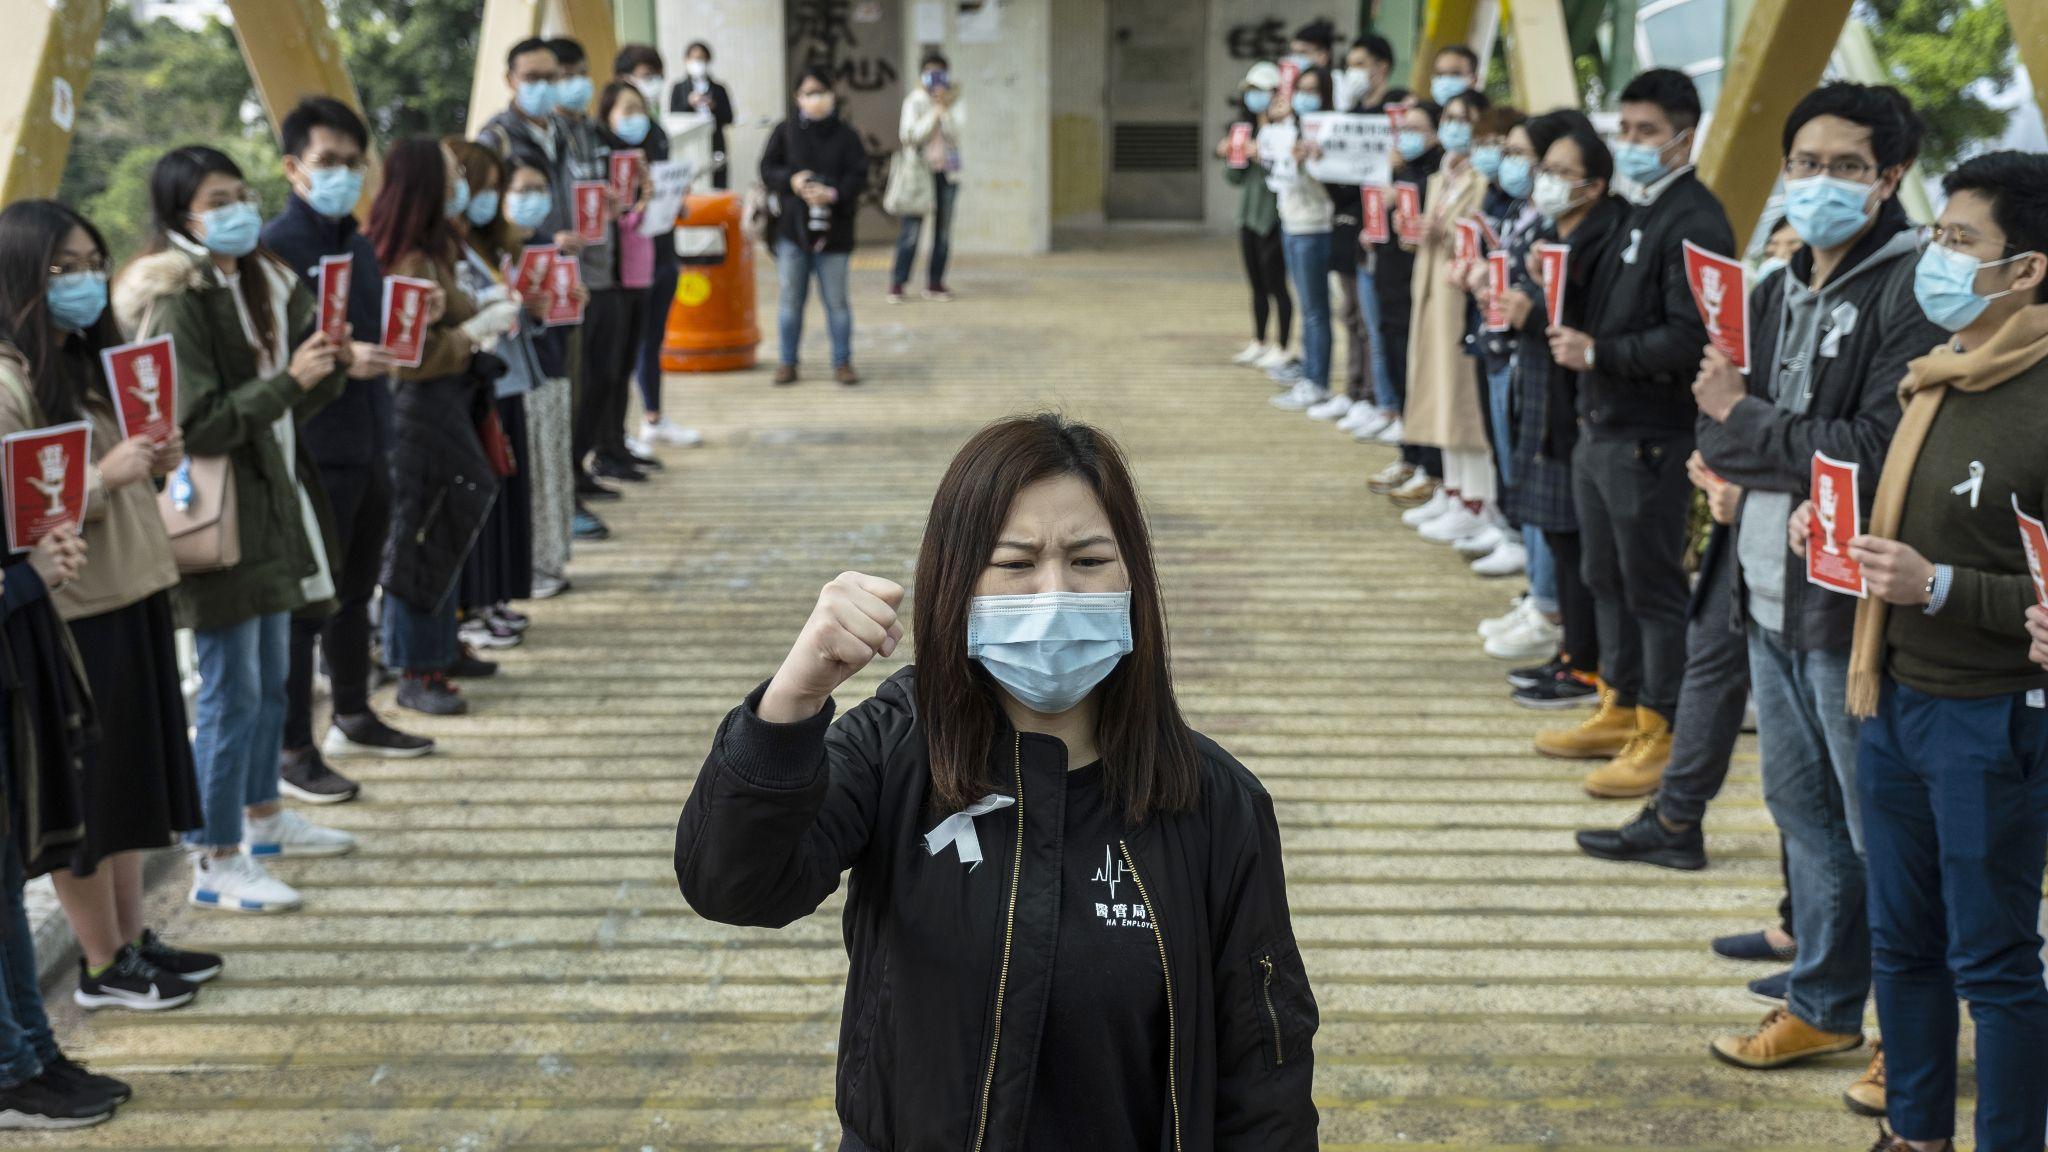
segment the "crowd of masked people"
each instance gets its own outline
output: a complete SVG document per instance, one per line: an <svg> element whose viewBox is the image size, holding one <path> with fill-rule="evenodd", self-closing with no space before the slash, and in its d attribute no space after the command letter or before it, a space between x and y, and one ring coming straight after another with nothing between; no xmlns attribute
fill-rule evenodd
<svg viewBox="0 0 2048 1152"><path fill-rule="evenodd" d="M691 47L686 78L671 86L654 48L628 45L601 84L575 41L530 39L511 49L505 107L476 138L419 136L375 143L357 113L330 98L308 98L284 114L279 128L289 197L267 220L244 171L225 153L199 144L158 157L148 177L148 239L140 253L113 253L91 221L57 200L23 200L0 210L0 436L82 421L92 428L83 524L64 524L0 568L0 775L7 801L0 852L0 1128L76 1127L106 1119L130 1091L60 1052L40 999L23 879L48 874L80 947L74 999L87 1009L166 1010L185 1005L228 961L166 942L144 920L142 852L182 842L190 854L190 904L240 914L295 910L302 895L265 867L274 858L343 855L356 841L283 805L343 803L359 792L329 759L427 756L435 742L385 722L370 706L372 688L395 678L398 709L440 717L468 711L458 682L498 671L480 652L518 645L530 621L514 604L568 593L571 548L608 535L596 509L659 466L656 449L701 441L663 411L660 345L678 270L669 228L640 225L653 191L645 167L604 194L600 237L577 225L574 185L607 180L615 149L664 160L669 142L654 120L663 107L730 122L730 100L708 74L709 47ZM168 435L123 437L102 351L168 335L176 369L176 425ZM390 276L425 281L417 363L387 343L383 299ZM576 284L516 282L527 246L551 245L581 264ZM189 721L174 634L192 630L199 682ZM347 290L322 326L322 264L349 269ZM315 740L316 666L325 671L332 717ZM381 153L381 185L358 218L373 147ZM629 418L629 393L637 378L642 412Z"/></svg>
<svg viewBox="0 0 2048 1152"><path fill-rule="evenodd" d="M1925 125L1905 96L1888 87L1833 82L1803 97L1782 126L1782 218L1768 221L1747 295L1748 372L1713 347L1686 274L1684 244L1737 258L1732 222L1690 164L1703 111L1691 79L1667 68L1642 72L1619 93L1619 133L1610 139L1574 108L1530 114L1487 99L1478 56L1459 45L1436 54L1426 95L1389 86L1398 63L1385 39L1366 34L1340 54L1327 22L1297 31L1287 60L1254 65L1242 85L1242 120L1266 143L1232 170L1254 337L1236 358L1285 388L1272 404L1400 452L1370 483L1424 539L1458 550L1479 576L1527 578L1510 611L1477 627L1489 655L1528 663L1507 676L1516 702L1538 709L1590 707L1582 722L1537 733L1538 753L1594 763L1583 785L1593 797L1649 799L1628 823L1577 834L1590 856L1690 870L1708 865L1703 826L1752 705L1766 805L1781 837L1785 895L1776 926L1712 941L1720 955L1783 966L1749 986L1773 1007L1753 1031L1712 1039L1711 1054L1739 1068L1766 1071L1862 1046L1872 993L1883 1044L1845 1097L1852 1110L1890 1120L1878 1149L1950 1148L1957 1094L1958 1000L1974 1017L1977 1147L2040 1150L2048 1114L2048 1007L2038 926L2048 842L2048 589L2017 525L2048 507L2048 156L1994 151L1945 173L1939 219L1916 228L1896 195L1917 159ZM1318 149L1298 118L1317 111L1385 113L1394 135L1393 179L1420 196L1320 183L1305 168ZM1843 546L1821 532L1811 494L1815 453L1855 466L1858 533ZM1859 598L1808 580L1806 550L1826 546L1860 562L1867 593ZM1505 292L1457 236L1459 221L1484 219L1483 248L1508 254ZM1567 245L1561 301L1551 310L1539 245ZM1332 349L1336 329L1349 334L1341 376Z"/></svg>

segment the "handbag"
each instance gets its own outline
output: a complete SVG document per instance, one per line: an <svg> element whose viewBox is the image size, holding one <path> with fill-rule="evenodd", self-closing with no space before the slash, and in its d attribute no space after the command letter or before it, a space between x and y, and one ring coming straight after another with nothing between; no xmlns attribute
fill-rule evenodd
<svg viewBox="0 0 2048 1152"><path fill-rule="evenodd" d="M918 147L905 145L892 157L883 200L883 211L898 217L922 217L931 214L935 205L935 185L932 170Z"/></svg>
<svg viewBox="0 0 2048 1152"><path fill-rule="evenodd" d="M212 572L235 567L241 559L235 474L230 456L186 457L157 496L158 506L179 572L189 574Z"/></svg>
<svg viewBox="0 0 2048 1152"><path fill-rule="evenodd" d="M511 442L496 407L489 406L477 424L477 431L482 448L494 475L501 480L517 474L517 466Z"/></svg>

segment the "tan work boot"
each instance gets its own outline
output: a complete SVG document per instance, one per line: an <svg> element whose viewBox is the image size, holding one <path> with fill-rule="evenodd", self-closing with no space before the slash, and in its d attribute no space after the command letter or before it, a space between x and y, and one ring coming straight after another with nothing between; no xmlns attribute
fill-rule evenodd
<svg viewBox="0 0 2048 1152"><path fill-rule="evenodd" d="M1610 759L1620 755L1637 735L1637 721L1634 710L1616 706L1613 691L1602 681L1596 681L1600 690L1600 704L1595 713L1577 726L1564 729L1548 729L1538 732L1534 741L1536 750L1543 755L1566 759Z"/></svg>
<svg viewBox="0 0 2048 1152"><path fill-rule="evenodd" d="M1636 734L1624 750L1607 764L1589 774L1583 783L1584 790L1596 798L1639 798L1657 791L1670 758L1673 738L1668 721L1652 709L1639 707L1635 711Z"/></svg>
<svg viewBox="0 0 2048 1152"><path fill-rule="evenodd" d="M1813 1057L1852 1050L1865 1043L1861 1032L1841 1034L1824 1032L1808 1024L1784 1008L1776 1008L1766 1015L1755 1033L1745 1036L1724 1036L1712 1041L1712 1051L1716 1057L1735 1066L1756 1070L1780 1068Z"/></svg>
<svg viewBox="0 0 2048 1152"><path fill-rule="evenodd" d="M1849 1110L1863 1116L1881 1118L1887 1116L1886 1067L1881 1039L1875 1045L1872 1059L1866 1072L1844 1092L1844 1099Z"/></svg>

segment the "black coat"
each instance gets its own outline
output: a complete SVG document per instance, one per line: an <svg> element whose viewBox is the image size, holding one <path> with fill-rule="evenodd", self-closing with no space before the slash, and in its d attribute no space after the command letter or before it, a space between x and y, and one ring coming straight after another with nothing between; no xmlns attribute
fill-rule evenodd
<svg viewBox="0 0 2048 1152"><path fill-rule="evenodd" d="M1066 754L1060 741L1001 725L990 752L989 778L1018 801L976 820L985 860L971 871L949 850L930 856L921 839L939 820L930 810L927 744L914 710L914 670L905 668L834 726L830 704L812 719L788 725L766 724L755 713L765 685L725 718L680 818L675 862L683 896L700 915L731 924L782 927L814 911L852 870L843 921L850 966L838 1051L836 1106L850 1147L889 1152L1020 1149L1036 1071L1058 924ZM1204 775L1202 800L1190 814L1156 816L1127 835L1126 846L1157 928L1166 965L1172 1065L1168 1114L1161 1121L1179 1152L1304 1152L1315 1148L1318 1114L1310 1093L1317 1011L1290 925L1276 819L1270 797L1253 775L1214 743L1197 736ZM987 1091L985 1141L976 1145Z"/></svg>
<svg viewBox="0 0 2048 1152"><path fill-rule="evenodd" d="M351 215L335 220L322 216L295 193L288 197L284 211L264 226L261 243L298 273L308 292L317 299L320 258L348 253L353 263L347 316L356 340L372 341L381 331L383 277L374 248ZM386 377L349 378L341 395L304 421L299 431L308 455L323 470L383 466L391 417L391 398Z"/></svg>
<svg viewBox="0 0 2048 1152"><path fill-rule="evenodd" d="M808 249L813 242L808 227L808 205L789 187L792 175L807 170L820 182L836 189L839 195L833 207L823 252L850 252L854 244L854 221L868 176L868 157L857 130L836 114L818 122L792 116L774 130L760 160L760 173L778 208L776 235Z"/></svg>
<svg viewBox="0 0 2048 1152"><path fill-rule="evenodd" d="M722 83L712 79L707 86L707 92L711 100L713 125L711 139L713 173L722 176L727 166L725 129L734 123L735 115L728 91ZM695 111L689 100L694 88L694 81L686 77L671 85L669 112L676 114L689 114Z"/></svg>
<svg viewBox="0 0 2048 1152"><path fill-rule="evenodd" d="M79 789L83 752L99 738L96 710L84 670L67 626L58 616L42 581L23 555L8 560L0 603L0 788L4 788L5 805L0 814L0 850L16 852L29 878L46 874L71 864L75 845L83 838L85 815Z"/></svg>
<svg viewBox="0 0 2048 1152"><path fill-rule="evenodd" d="M477 426L493 400L492 376L473 367L468 372L430 380L398 383L394 400L393 474L391 520L379 581L385 590L423 613L437 607L452 588L495 499L499 483L482 448ZM489 364L494 358L478 353L471 364Z"/></svg>

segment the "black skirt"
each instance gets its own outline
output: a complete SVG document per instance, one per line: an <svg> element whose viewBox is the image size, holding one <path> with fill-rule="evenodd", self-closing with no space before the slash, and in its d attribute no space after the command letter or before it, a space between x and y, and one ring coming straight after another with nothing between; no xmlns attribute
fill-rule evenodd
<svg viewBox="0 0 2048 1152"><path fill-rule="evenodd" d="M530 467L525 397L521 394L496 400L498 416L513 449L515 475L501 479L497 498L465 562L461 578L459 602L464 611L484 608L501 602L531 598L533 574L532 489L528 471Z"/></svg>
<svg viewBox="0 0 2048 1152"><path fill-rule="evenodd" d="M101 720L98 741L85 748L79 782L86 831L69 864L74 875L91 875L104 858L124 851L159 848L172 844L177 834L204 825L189 736L187 714L179 680L169 593L162 590L133 605L69 622Z"/></svg>

